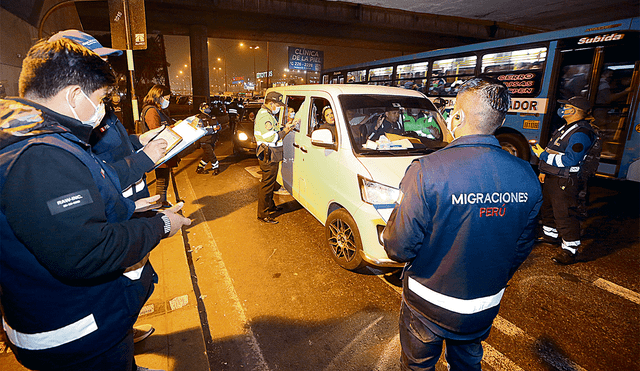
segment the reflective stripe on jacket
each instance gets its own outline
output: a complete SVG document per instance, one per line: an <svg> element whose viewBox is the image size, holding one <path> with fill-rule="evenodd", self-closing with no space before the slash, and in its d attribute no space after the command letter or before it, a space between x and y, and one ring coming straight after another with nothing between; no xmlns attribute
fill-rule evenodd
<svg viewBox="0 0 640 371"><path fill-rule="evenodd" d="M565 178L577 174L580 170L580 165L592 144L595 137L589 121L581 120L570 124L567 124L555 131L545 149L540 156L539 168L540 172Z"/></svg>

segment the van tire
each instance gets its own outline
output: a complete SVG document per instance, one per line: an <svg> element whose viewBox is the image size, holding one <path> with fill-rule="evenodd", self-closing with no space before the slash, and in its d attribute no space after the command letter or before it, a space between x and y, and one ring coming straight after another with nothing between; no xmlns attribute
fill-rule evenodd
<svg viewBox="0 0 640 371"><path fill-rule="evenodd" d="M360 234L355 221L349 213L345 209L341 208L334 211L329 215L325 224L325 234L329 250L334 261L342 267L348 270L355 271L367 265L362 258L362 244Z"/></svg>

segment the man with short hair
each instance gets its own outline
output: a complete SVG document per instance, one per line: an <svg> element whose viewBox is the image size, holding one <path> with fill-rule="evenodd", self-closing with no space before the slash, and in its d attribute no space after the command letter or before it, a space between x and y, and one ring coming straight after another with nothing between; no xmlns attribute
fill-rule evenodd
<svg viewBox="0 0 640 371"><path fill-rule="evenodd" d="M283 158L282 139L297 125L293 121L282 127L276 117L280 110L285 105L282 101L282 94L271 90L266 96L264 102L255 119L254 124L254 134L257 146L256 152L262 174L262 178L258 194L258 203L257 218L262 222L269 224L277 224L278 222L270 214L281 209L273 202L273 195L276 182L279 165Z"/></svg>
<svg viewBox="0 0 640 371"><path fill-rule="evenodd" d="M539 145L532 147L533 152L539 157L540 182L543 183L543 193L544 201L541 213L542 229L543 235L538 241L557 245L561 242L561 249L552 259L556 264L566 265L575 263L578 251L581 246L580 225L580 191L586 192L586 183L579 175L583 160L597 137L590 123L591 104L585 97L575 96L567 100L558 101L563 105L558 112L567 123L554 132L546 148L542 149Z"/></svg>
<svg viewBox="0 0 640 371"><path fill-rule="evenodd" d="M130 218L139 204L121 196L122 186L114 169L94 156L88 143L91 132L102 120L105 110L102 100L115 80L109 64L89 49L65 38L53 41L40 41L30 49L23 63L19 84L20 97L0 100L0 276L3 325L17 359L28 368L42 370L137 370L133 355L132 327L142 306L152 292L157 276L145 258L161 239L171 236L191 222L177 213L180 205L148 218Z"/></svg>
<svg viewBox="0 0 640 371"><path fill-rule="evenodd" d="M488 335L508 282L522 262L526 259L534 243L536 219L541 203L541 190L535 174L528 163L505 152L492 134L503 122L510 103L509 90L499 81L487 78L475 78L468 81L459 91L452 114L453 140L447 147L412 162L400 184L400 196L383 233L385 251L391 259L407 263L404 269L400 331L402 370L434 370L446 340L446 358L451 370L481 370L482 342Z"/></svg>
<svg viewBox="0 0 640 371"><path fill-rule="evenodd" d="M380 115L372 132L368 137L369 140L376 141L382 136L388 133L395 134L403 134L403 125L400 121L400 113L399 109L395 108L387 108L384 114Z"/></svg>

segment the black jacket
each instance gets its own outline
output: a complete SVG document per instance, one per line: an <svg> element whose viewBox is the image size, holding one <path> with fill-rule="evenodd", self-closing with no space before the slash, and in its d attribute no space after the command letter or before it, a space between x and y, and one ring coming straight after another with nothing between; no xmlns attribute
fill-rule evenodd
<svg viewBox="0 0 640 371"><path fill-rule="evenodd" d="M23 99L0 100L0 254L0 280L3 317L9 327L8 337L16 346L16 356L25 366L36 369L69 365L97 355L122 340L133 325L141 307L152 291L155 274L149 263L140 271L138 280L122 275L125 269L138 263L157 245L164 234L164 224L159 216L130 219L135 205L121 195L121 186L114 170L93 156L87 144L92 128L75 120ZM39 343L37 334L53 332L65 336L53 336L62 343L51 348L51 341ZM84 327L87 332L69 332L69 324L92 324ZM11 338L10 333L27 335L23 344Z"/></svg>

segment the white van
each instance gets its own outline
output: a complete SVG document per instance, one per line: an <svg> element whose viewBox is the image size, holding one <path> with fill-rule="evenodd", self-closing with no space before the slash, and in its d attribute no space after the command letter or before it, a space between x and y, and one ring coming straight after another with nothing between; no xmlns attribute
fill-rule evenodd
<svg viewBox="0 0 640 371"><path fill-rule="evenodd" d="M325 226L327 244L335 261L346 269L355 270L367 264L382 266L403 266L387 257L381 241L381 233L399 195L399 183L412 160L446 146L452 140L444 120L430 101L420 92L406 89L365 85L304 85L273 88L269 90L281 93L286 106L280 111L286 113L289 107L295 110L295 119L301 122L284 140L284 156L277 179L297 201ZM326 107L330 107L335 117L335 129L323 121L322 112L328 113Z"/></svg>

